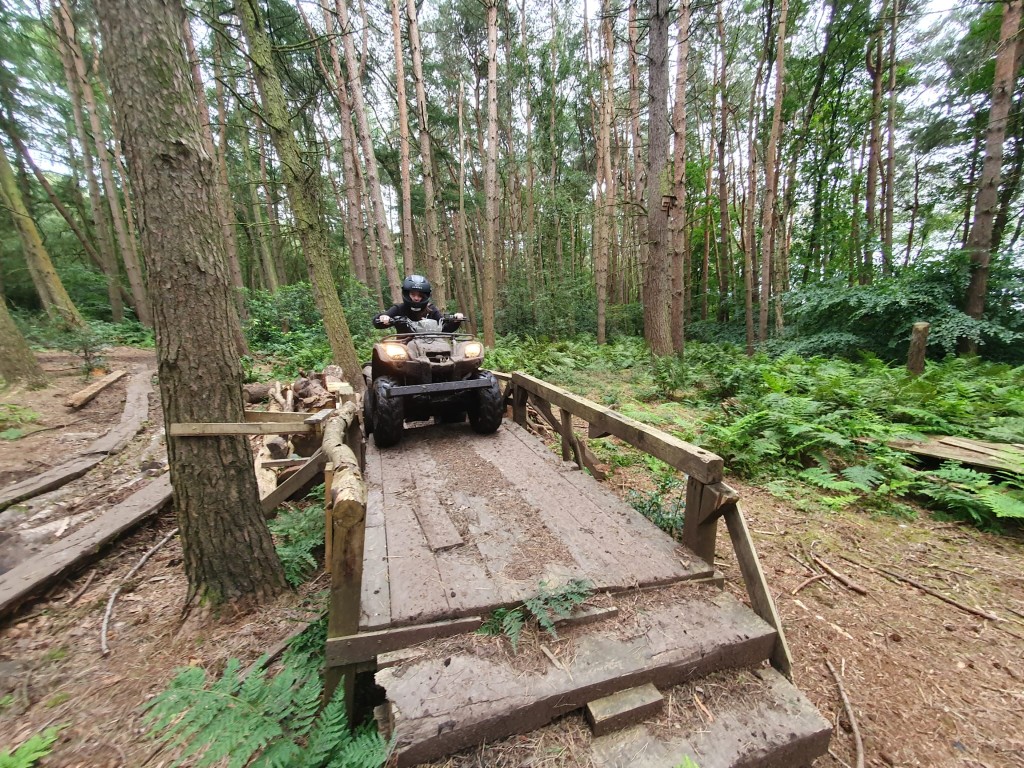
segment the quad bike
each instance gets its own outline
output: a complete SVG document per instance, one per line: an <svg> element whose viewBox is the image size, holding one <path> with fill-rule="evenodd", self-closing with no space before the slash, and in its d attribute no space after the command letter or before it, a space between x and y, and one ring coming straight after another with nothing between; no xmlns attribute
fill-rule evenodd
<svg viewBox="0 0 1024 768"><path fill-rule="evenodd" d="M494 433L501 424L505 408L500 386L493 374L480 368L483 360L483 345L469 334L442 331L443 324L456 321L455 316L445 316L442 322L429 319L415 321L405 317L394 317L396 327L412 331L398 333L375 344L371 363L362 369L368 387L363 402L365 432L373 435L375 444L384 449L400 442L406 421L424 421L431 418L439 422L462 422L468 416L471 426L478 434Z"/></svg>

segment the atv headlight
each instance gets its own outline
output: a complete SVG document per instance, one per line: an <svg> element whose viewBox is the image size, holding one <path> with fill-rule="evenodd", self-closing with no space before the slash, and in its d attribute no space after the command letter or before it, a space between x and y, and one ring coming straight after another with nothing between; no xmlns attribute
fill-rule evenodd
<svg viewBox="0 0 1024 768"><path fill-rule="evenodd" d="M409 356L407 348L403 344L397 343L384 343L382 346L384 352L390 360L408 360Z"/></svg>
<svg viewBox="0 0 1024 768"><path fill-rule="evenodd" d="M483 348L481 343L477 342L468 342L463 348L463 353L466 358L477 358L483 356Z"/></svg>

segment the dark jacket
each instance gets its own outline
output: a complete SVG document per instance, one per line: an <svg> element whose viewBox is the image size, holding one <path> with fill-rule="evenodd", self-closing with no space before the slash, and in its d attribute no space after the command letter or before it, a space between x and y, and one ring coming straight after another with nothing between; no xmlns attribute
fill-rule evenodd
<svg viewBox="0 0 1024 768"><path fill-rule="evenodd" d="M392 323L386 326L380 322L380 318L386 314L392 318L401 317L406 317L414 321L430 319L441 321L445 318L438 308L432 303L421 309L417 309L404 302L394 305L384 312L377 315L373 318L373 326L380 329L384 328L395 327L401 332L408 332L412 330L404 323ZM448 320L442 323L442 331L446 333L454 332L459 326L461 321L453 320Z"/></svg>

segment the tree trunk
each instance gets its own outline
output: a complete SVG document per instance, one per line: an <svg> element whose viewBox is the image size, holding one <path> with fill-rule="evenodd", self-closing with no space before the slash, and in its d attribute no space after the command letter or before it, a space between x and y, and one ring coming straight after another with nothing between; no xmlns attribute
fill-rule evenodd
<svg viewBox="0 0 1024 768"><path fill-rule="evenodd" d="M761 227L762 231L761 250L761 286L759 312L759 339L763 344L767 339L767 332L769 305L773 295L779 293L781 287L777 285L773 288L771 279L772 273L775 213L775 202L777 194L777 149L782 128L781 123L781 113L783 97L785 44L788 7L788 0L781 0L776 54L774 108L772 124L765 159L765 191Z"/></svg>
<svg viewBox="0 0 1024 768"><path fill-rule="evenodd" d="M398 123L400 143L401 217L401 236L404 274L409 275L415 273L410 170L410 150L408 108L405 86L404 56L401 33L400 8L401 0L392 0L391 5L393 42L396 67L396 90L398 110Z"/></svg>
<svg viewBox="0 0 1024 768"><path fill-rule="evenodd" d="M729 319L728 293L729 261L731 233L727 184L726 147L728 132L727 68L727 53L724 23L722 12L722 0L716 2L716 19L722 59L719 83L720 93L720 133L717 147L719 204L720 216L720 247L718 255L718 269L719 299L717 318L720 323Z"/></svg>
<svg viewBox="0 0 1024 768"><path fill-rule="evenodd" d="M485 192L486 198L485 219L485 248L483 262L482 291L482 305L484 336L484 344L491 349L496 343L495 330L496 270L498 258L498 227L499 207L497 173L497 0L486 0L487 16L488 66L487 89L487 153L485 169Z"/></svg>
<svg viewBox="0 0 1024 768"><path fill-rule="evenodd" d="M364 102L359 74L359 66L351 33L353 29L349 18L346 0L336 0L336 9L341 30L347 68L347 88L351 107L354 114L365 161L365 175L368 185L375 219L378 243L388 280L393 303L401 302L401 280L398 274L395 253L390 231L387 224L386 211L383 201L376 159L373 148Z"/></svg>
<svg viewBox="0 0 1024 768"><path fill-rule="evenodd" d="M237 6L263 108L263 117L281 163L282 175L294 218L294 226L308 270L316 301L322 315L335 362L342 366L349 381L359 393L365 388L361 368L338 295L331 268L330 248L320 213L322 209L320 177L304 164L298 142L292 130L284 92L273 62L271 44L263 25L262 14L255 0L243 0Z"/></svg>
<svg viewBox="0 0 1024 768"><path fill-rule="evenodd" d="M869 40L866 62L867 70L872 82L870 137L867 178L865 192L865 230L863 234L864 266L861 278L862 283L869 283L873 280L875 250L878 237L878 229L876 223L877 202L876 197L877 182L880 170L882 82L883 77L882 64L882 35L884 8L876 23L876 28Z"/></svg>
<svg viewBox="0 0 1024 768"><path fill-rule="evenodd" d="M1009 0L1005 5L996 60L992 96L986 138L984 159L978 187L974 217L967 245L970 259L970 280L966 294L965 311L970 317L979 320L983 318L987 288L987 282L992 246L993 225L998 206L998 196L1006 128L1015 83L1016 39L1020 27L1022 0ZM976 353L976 343L966 339L961 342L961 352Z"/></svg>
<svg viewBox="0 0 1024 768"><path fill-rule="evenodd" d="M105 214L99 184L95 174L93 156L85 126L83 103L84 62L80 50L74 42L75 29L66 0L54 4L51 15L57 35L57 40L71 102L73 119L82 154L84 171L89 193L90 212L99 252L102 260L102 270L106 279L108 296L111 304L112 317L118 322L124 317L118 287L118 268L111 235ZM141 297L143 306L147 306L147 297L144 289L136 298L137 306Z"/></svg>
<svg viewBox="0 0 1024 768"><path fill-rule="evenodd" d="M4 299L0 295L0 380L6 385L24 384L30 388L40 388L46 386L48 380L35 356L11 317Z"/></svg>
<svg viewBox="0 0 1024 768"><path fill-rule="evenodd" d="M407 12L409 19L409 32L419 123L419 138L425 202L426 242L426 264L428 276L433 286L433 299L435 304L443 309L446 304L446 288L438 245L438 222L431 141L427 102L422 63L422 55L415 0L407 0Z"/></svg>
<svg viewBox="0 0 1024 768"><path fill-rule="evenodd" d="M667 212L662 204L663 185L668 153L668 46L669 0L654 0L649 29L649 165L647 191L649 252L643 270L643 301L645 337L654 355L666 355L672 352L671 331L668 316L670 302L665 277L668 272L668 258L669 238Z"/></svg>
<svg viewBox="0 0 1024 768"><path fill-rule="evenodd" d="M897 103L896 86L896 50L898 29L899 9L897 0L891 0L890 34L888 44L888 99L886 125L887 151L885 178L884 221L882 233L883 275L888 276L892 274L894 251L893 239L894 209L894 196L896 172L895 145L895 120Z"/></svg>
<svg viewBox="0 0 1024 768"><path fill-rule="evenodd" d="M0 200L9 212L22 246L23 254L42 304L48 314L68 327L79 328L84 326L84 321L68 295L54 267L34 221L28 214L15 175L4 150L0 147Z"/></svg>
<svg viewBox="0 0 1024 768"><path fill-rule="evenodd" d="M97 0L95 6L105 44L104 51L135 189L143 202L141 228L153 294L161 396L166 426L179 422L242 421L242 373L232 329L237 327L221 231L215 215L216 174L212 159L204 147L181 36L183 7L160 0ZM229 601L241 607L268 600L285 589L284 575L261 511L249 441L243 436L169 438L167 447L189 591L186 604L216 606Z"/></svg>
<svg viewBox="0 0 1024 768"><path fill-rule="evenodd" d="M596 288L597 344L606 343L606 317L608 294L608 281L615 199L612 160L611 134L614 127L615 100L614 81L614 36L613 32L614 14L609 0L603 2L601 26L603 55L601 59L600 104L598 120L597 172L597 188L595 197L594 266Z"/></svg>
<svg viewBox="0 0 1024 768"><path fill-rule="evenodd" d="M674 138L673 148L674 190L671 224L673 234L672 261L672 280L671 327L673 349L678 355L684 351L688 303L685 299L690 277L687 236L686 159L686 125L687 113L686 106L690 24L690 0L680 0L677 40L678 51L673 122Z"/></svg>
<svg viewBox="0 0 1024 768"><path fill-rule="evenodd" d="M362 176L359 170L358 156L349 101L341 68L339 52L335 40L333 15L325 0L322 0L321 10L324 18L329 52L332 64L334 91L339 110L341 126L338 136L342 149L342 165L347 204L347 233L352 255L353 266L356 276L367 288L380 309L384 308L381 293L381 288L376 269L371 272L375 276L371 281L370 258L376 266L376 255L368 253L366 231L363 220Z"/></svg>

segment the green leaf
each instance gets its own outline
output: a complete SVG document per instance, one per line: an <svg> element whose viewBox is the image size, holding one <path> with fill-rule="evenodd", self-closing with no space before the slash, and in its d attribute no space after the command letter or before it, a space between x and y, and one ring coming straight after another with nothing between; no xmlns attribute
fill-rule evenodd
<svg viewBox="0 0 1024 768"><path fill-rule="evenodd" d="M11 428L0 431L0 439L9 440L11 441L19 439L25 435L25 430L18 428Z"/></svg>

